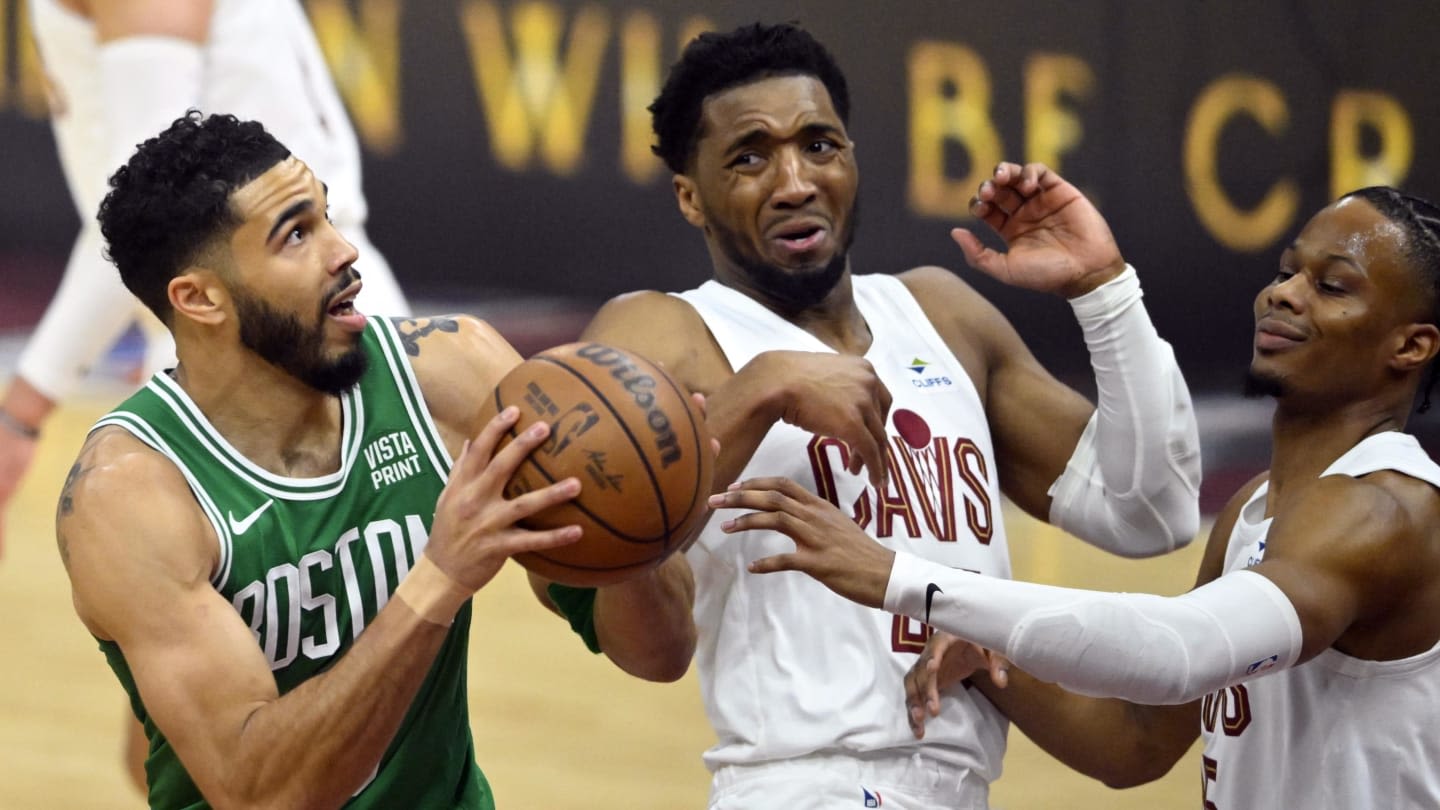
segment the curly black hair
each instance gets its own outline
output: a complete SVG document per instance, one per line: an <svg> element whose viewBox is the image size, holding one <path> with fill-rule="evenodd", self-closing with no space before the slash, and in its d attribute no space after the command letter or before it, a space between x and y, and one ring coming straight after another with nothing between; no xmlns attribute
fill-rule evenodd
<svg viewBox="0 0 1440 810"><path fill-rule="evenodd" d="M685 173L700 137L701 108L708 97L728 89L770 77L794 75L814 76L825 86L840 120L848 124L849 98L846 79L829 51L808 33L792 23L768 25L755 22L726 33L706 32L691 41L671 68L661 92L648 109L652 115L652 126L658 142L651 148L675 174Z"/></svg>
<svg viewBox="0 0 1440 810"><path fill-rule="evenodd" d="M1406 235L1406 258L1429 296L1430 322L1440 326L1440 208L1429 201L1388 186L1372 186L1350 192L1344 197L1355 197L1365 200L1390 221L1400 226ZM1440 365L1432 364L1417 411L1423 413L1429 410L1432 389L1440 372Z"/></svg>
<svg viewBox="0 0 1440 810"><path fill-rule="evenodd" d="M203 115L193 109L158 135L142 143L135 154L108 180L111 189L100 205L98 220L107 245L106 255L116 266L126 287L166 324L171 324L173 315L167 292L168 282L197 259L216 237L226 235L241 223L231 205L231 194L289 156L291 152L255 121L241 121L233 115Z"/></svg>

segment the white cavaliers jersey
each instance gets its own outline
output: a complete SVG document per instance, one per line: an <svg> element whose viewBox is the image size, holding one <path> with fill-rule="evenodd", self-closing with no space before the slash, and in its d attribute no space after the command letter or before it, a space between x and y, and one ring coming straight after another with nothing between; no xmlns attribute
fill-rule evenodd
<svg viewBox="0 0 1440 810"><path fill-rule="evenodd" d="M977 690L956 687L944 700L939 717L927 719L925 739L917 742L907 723L902 679L923 649L929 629L917 621L851 603L802 573L750 574L745 566L754 559L794 550L793 540L773 532L722 533L717 526L728 512L713 518L686 555L696 574L697 663L706 710L719 742L704 755L708 767L777 760L819 752L908 754L919 750L992 781L999 776L1008 722ZM994 452L983 406L969 377L900 280L885 274L853 277L856 302L874 337L866 356L893 396L888 432L889 484L884 492L874 492L866 477L847 474L848 449L842 442L781 423L770 429L741 477L786 476L839 505L881 544L962 569L1008 579L1010 568ZM735 370L766 350L834 351L741 293L712 281L679 295L699 312Z"/></svg>
<svg viewBox="0 0 1440 810"><path fill-rule="evenodd" d="M1440 808L1440 645L1410 658L1387 661L1360 660L1330 648L1304 664L1218 691L1202 702L1204 806L1227 810L1246 808L1335 808ZM1410 434L1386 432L1366 438L1335 461L1322 475L1357 476L1392 469L1440 487L1440 470ZM1241 511L1228 543L1225 572L1248 568L1263 560L1270 520L1264 517L1267 484L1262 484Z"/></svg>
<svg viewBox="0 0 1440 810"><path fill-rule="evenodd" d="M361 189L359 145L304 11L297 0L215 0L208 38L203 47L205 79L196 106L204 113L231 113L242 119L257 120L329 186L330 217L340 227L363 224L367 213ZM68 184L83 223L92 220L107 189L106 180L129 154L116 158L105 138L95 25L52 0L31 0L32 24L52 90L54 109L52 124ZM155 123L152 134L157 134L186 111L177 108Z"/></svg>

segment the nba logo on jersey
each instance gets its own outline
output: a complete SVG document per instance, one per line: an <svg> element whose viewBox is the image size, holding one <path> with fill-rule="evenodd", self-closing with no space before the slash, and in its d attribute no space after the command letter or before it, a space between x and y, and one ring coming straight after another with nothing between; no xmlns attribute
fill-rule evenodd
<svg viewBox="0 0 1440 810"><path fill-rule="evenodd" d="M881 807L883 800L878 792L872 793L862 786L863 804L864 808L876 808Z"/></svg>

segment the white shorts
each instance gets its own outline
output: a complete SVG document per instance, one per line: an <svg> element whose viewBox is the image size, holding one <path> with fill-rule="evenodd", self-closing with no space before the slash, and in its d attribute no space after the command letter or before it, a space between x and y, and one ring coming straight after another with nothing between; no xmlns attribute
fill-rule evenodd
<svg viewBox="0 0 1440 810"><path fill-rule="evenodd" d="M914 753L905 755L852 755L818 754L766 763L722 766L714 772L708 810L864 810L871 807L887 810L988 810L988 783L973 771Z"/></svg>

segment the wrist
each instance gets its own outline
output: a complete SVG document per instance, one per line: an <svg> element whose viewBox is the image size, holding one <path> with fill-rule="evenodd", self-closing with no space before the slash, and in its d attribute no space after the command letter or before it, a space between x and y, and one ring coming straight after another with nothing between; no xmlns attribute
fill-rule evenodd
<svg viewBox="0 0 1440 810"><path fill-rule="evenodd" d="M452 626L456 614L473 593L448 575L427 556L422 554L394 592L393 596L424 621L444 627Z"/></svg>
<svg viewBox="0 0 1440 810"><path fill-rule="evenodd" d="M1070 286L1063 291L1064 297L1072 301L1085 296L1110 283L1127 271L1133 271L1130 265L1118 256L1116 260L1101 270L1086 275L1078 279Z"/></svg>
<svg viewBox="0 0 1440 810"><path fill-rule="evenodd" d="M1120 273L1085 293L1068 300L1081 327L1087 331L1107 322L1141 299L1142 293L1138 277L1133 267L1125 265Z"/></svg>
<svg viewBox="0 0 1440 810"><path fill-rule="evenodd" d="M17 437L31 441L39 440L40 431L38 427L26 424L3 408L0 408L0 429Z"/></svg>

